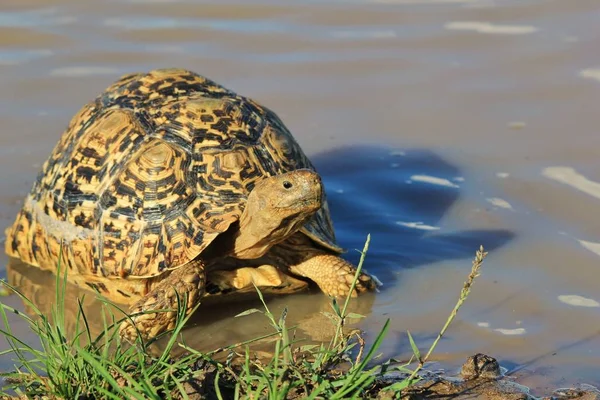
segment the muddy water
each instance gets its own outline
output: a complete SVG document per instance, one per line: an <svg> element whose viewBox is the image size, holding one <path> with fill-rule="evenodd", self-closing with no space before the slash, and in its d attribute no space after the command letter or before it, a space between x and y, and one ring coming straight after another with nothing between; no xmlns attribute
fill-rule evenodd
<svg viewBox="0 0 600 400"><path fill-rule="evenodd" d="M368 232L373 236L366 267L386 283L381 292L361 305L369 317L359 325L372 337L387 317L392 319L392 329L382 349L386 356L406 355L410 349L404 331L409 328L423 346L429 343L445 319L470 267L470 258L479 243L491 250L482 275L448 336L441 343L436 360L451 372L468 355L481 350L495 356L519 381L542 393L548 386L585 382L597 384L600 364L600 212L600 173L599 148L600 60L598 53L600 4L594 0L418 0L269 2L265 1L161 1L3 0L0 4L0 164L0 225L9 225L39 169L72 114L122 73L172 66L193 69L276 110L324 175L340 244L349 249L348 258L355 260ZM252 316L188 330L188 337L199 347L267 331L267 324ZM273 308L288 304L297 321L308 321L305 332L315 332L323 297L302 295L275 301ZM15 323L14 329L25 337L25 324ZM5 302L21 307L17 298L7 298ZM5 357L1 367L11 365Z"/></svg>

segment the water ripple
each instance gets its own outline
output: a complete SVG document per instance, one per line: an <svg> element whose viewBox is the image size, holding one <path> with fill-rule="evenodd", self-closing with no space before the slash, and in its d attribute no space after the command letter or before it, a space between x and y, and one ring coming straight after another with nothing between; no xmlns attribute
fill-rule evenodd
<svg viewBox="0 0 600 400"><path fill-rule="evenodd" d="M21 64L37 59L50 56L54 54L50 49L36 49L32 50L14 49L4 49L0 51L0 65L17 65Z"/></svg>
<svg viewBox="0 0 600 400"><path fill-rule="evenodd" d="M53 69L50 73L51 76L66 77L81 77L97 75L111 75L116 74L120 71L116 68L111 67L95 66L73 66L69 67L64 67Z"/></svg>
<svg viewBox="0 0 600 400"><path fill-rule="evenodd" d="M0 12L0 27L20 28L27 27L37 28L47 26L57 26L70 24L78 20L72 16L62 15L58 13L58 9L54 8L47 8L30 11L8 11Z"/></svg>
<svg viewBox="0 0 600 400"><path fill-rule="evenodd" d="M492 24L487 22L467 21L458 21L456 22L452 22L446 23L444 27L449 30L459 30L474 31L479 33L490 34L515 35L520 35L533 33L538 31L537 27L524 25L504 25Z"/></svg>

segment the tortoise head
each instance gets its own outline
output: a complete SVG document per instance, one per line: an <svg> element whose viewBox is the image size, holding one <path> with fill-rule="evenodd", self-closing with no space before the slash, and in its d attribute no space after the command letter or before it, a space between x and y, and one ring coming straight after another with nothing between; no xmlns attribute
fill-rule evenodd
<svg viewBox="0 0 600 400"><path fill-rule="evenodd" d="M306 169L300 169L294 171L266 178L258 182L250 193L245 209L239 220L239 230L236 234L231 255L237 258L252 259L260 257L266 253L270 247L284 240L301 228L307 220L321 208L324 199L322 182L320 176L314 171Z"/></svg>

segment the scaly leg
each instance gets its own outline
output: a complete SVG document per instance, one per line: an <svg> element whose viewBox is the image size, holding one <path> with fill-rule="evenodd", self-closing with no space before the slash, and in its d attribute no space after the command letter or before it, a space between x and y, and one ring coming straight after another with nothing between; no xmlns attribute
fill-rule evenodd
<svg viewBox="0 0 600 400"><path fill-rule="evenodd" d="M256 267L246 267L233 270L222 270L212 271L209 275L210 281L222 289L227 289L231 288L239 290L250 286L254 283L257 287L276 287L282 285L284 281L283 274L276 267L269 265L263 265Z"/></svg>
<svg viewBox="0 0 600 400"><path fill-rule="evenodd" d="M136 326L143 339L153 338L161 333L174 328L176 322L178 303L177 293L181 302L186 297L186 316L198 304L205 291L205 275L204 264L198 260L194 260L173 271L164 279L151 288L150 292L130 307L129 314L133 314L145 311L162 310L168 309L169 311L154 313L143 314L132 317L135 328L129 319L123 322L120 328L120 333L123 338L131 342L135 341L137 335Z"/></svg>
<svg viewBox="0 0 600 400"><path fill-rule="evenodd" d="M314 252L314 254L309 254L304 260L288 266L290 272L309 279L315 282L325 294L335 297L345 297L349 293L356 271L354 265L335 255L319 252ZM356 297L358 294L375 289L377 285L375 281L367 274L361 273L358 278L352 297Z"/></svg>

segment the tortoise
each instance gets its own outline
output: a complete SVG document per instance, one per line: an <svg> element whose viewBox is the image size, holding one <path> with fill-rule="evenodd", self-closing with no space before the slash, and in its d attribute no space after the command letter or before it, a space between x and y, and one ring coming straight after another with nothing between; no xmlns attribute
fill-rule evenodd
<svg viewBox="0 0 600 400"><path fill-rule="evenodd" d="M202 76L186 69L158 69L123 76L75 115L45 163L12 226L7 229L5 249L8 254L28 264L56 272L60 264L68 270L68 280L77 285L98 291L110 300L127 304L134 317L121 325L119 334L126 339L151 338L174 327L176 317L174 312L138 314L144 310L175 309L182 295L187 299L187 314L204 296L207 272L215 281L237 288L254 284L277 286L277 273L294 275L313 282L327 295L339 297L349 294L356 268L340 256L342 249L337 245L321 178L288 129L273 111ZM362 272L352 296L376 288L375 279Z"/></svg>

